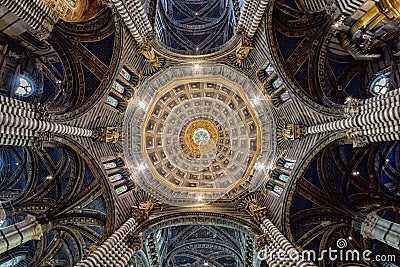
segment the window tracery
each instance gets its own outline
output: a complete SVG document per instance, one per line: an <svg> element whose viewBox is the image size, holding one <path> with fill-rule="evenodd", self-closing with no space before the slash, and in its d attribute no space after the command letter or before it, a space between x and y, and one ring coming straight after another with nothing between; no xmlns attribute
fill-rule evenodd
<svg viewBox="0 0 400 267"><path fill-rule="evenodd" d="M386 73L380 75L375 78L372 83L370 88L370 92L375 95L380 95L384 94L389 90L390 86L390 72L386 72Z"/></svg>
<svg viewBox="0 0 400 267"><path fill-rule="evenodd" d="M35 88L34 87L33 81L29 78L25 76L21 75L18 79L19 79L18 85L14 93L19 96L26 97L27 97L33 94Z"/></svg>

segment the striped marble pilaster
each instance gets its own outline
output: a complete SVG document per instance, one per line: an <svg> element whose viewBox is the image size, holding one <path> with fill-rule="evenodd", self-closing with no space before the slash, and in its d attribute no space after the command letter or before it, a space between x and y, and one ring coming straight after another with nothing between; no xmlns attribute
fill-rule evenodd
<svg viewBox="0 0 400 267"><path fill-rule="evenodd" d="M300 5L302 8L304 10L311 13L315 12L319 12L324 10L326 3L326 1L324 0L300 0Z"/></svg>
<svg viewBox="0 0 400 267"><path fill-rule="evenodd" d="M368 0L340 0L336 2L338 6L341 13L347 16L349 16L356 12L357 10L361 8L361 6Z"/></svg>
<svg viewBox="0 0 400 267"><path fill-rule="evenodd" d="M348 113L352 115L352 117L308 127L307 132L311 134L340 131L346 131L348 138L353 139L353 146L362 146L369 142L395 141L400 139L400 90L398 89L360 102L356 102L353 106L348 107L349 111Z"/></svg>
<svg viewBox="0 0 400 267"><path fill-rule="evenodd" d="M144 10L142 3L142 1L138 0L125 0L125 3L128 10L135 23L136 27L139 31L141 33L142 37L145 37L149 35L153 31L148 17Z"/></svg>
<svg viewBox="0 0 400 267"><path fill-rule="evenodd" d="M0 112L2 112L12 114L19 116L27 117L32 118L37 118L37 114L35 114L34 107L32 104L15 99L1 95L0 96Z"/></svg>
<svg viewBox="0 0 400 267"><path fill-rule="evenodd" d="M249 0L245 0L242 7L240 12L239 21L237 25L238 30L243 30L246 35L251 38L253 37L264 14L268 0L257 0L253 1Z"/></svg>
<svg viewBox="0 0 400 267"><path fill-rule="evenodd" d="M90 253L88 257L75 265L75 267L109 267L111 266L116 267L124 267L127 263L133 254L133 249L127 245L126 239L130 232L134 230L137 224L133 218L130 218L114 233L101 245L94 251Z"/></svg>
<svg viewBox="0 0 400 267"><path fill-rule="evenodd" d="M371 98L370 97L371 101L365 101L363 105L360 106L360 113L367 113L375 111L384 109L385 108L389 108L395 106L399 106L400 100L400 95L397 91L397 93L392 93L395 91L391 91L392 94L388 95L384 97L380 97L376 99L375 97Z"/></svg>
<svg viewBox="0 0 400 267"><path fill-rule="evenodd" d="M246 15L247 15L250 4L253 1L249 0L244 0L243 5L241 9L240 14L239 21L237 25L239 29L244 28L244 24L246 20Z"/></svg>

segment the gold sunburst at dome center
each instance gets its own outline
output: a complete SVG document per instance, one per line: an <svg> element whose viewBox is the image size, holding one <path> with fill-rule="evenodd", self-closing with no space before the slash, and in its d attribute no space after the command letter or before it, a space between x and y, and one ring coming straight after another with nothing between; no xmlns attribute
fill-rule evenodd
<svg viewBox="0 0 400 267"><path fill-rule="evenodd" d="M219 140L217 127L211 120L200 118L202 119L196 119L190 122L186 127L184 131L184 141L186 145L192 152L197 153L201 152L203 153L207 153L214 149ZM202 142L196 142L194 137L196 133L200 132L205 131L208 133L209 139L204 145L197 144Z"/></svg>

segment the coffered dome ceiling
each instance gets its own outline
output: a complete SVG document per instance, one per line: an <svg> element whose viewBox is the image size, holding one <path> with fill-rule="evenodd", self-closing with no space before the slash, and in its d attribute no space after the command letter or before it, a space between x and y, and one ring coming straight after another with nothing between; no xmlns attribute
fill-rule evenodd
<svg viewBox="0 0 400 267"><path fill-rule="evenodd" d="M124 124L124 151L129 168L135 175L137 184L163 201L177 205L196 205L223 198L230 198L246 189L255 189L265 174L256 168L256 164L266 165L276 142L271 138L271 119L268 105L258 106L255 100L261 93L257 85L232 69L222 65L212 66L206 65L196 68L191 65L185 64L165 71L139 88L136 99L132 100L126 113Z"/></svg>

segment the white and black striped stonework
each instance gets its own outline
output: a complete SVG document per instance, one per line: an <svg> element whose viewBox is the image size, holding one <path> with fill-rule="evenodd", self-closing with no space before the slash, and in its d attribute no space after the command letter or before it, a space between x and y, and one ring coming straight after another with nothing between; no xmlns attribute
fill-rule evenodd
<svg viewBox="0 0 400 267"><path fill-rule="evenodd" d="M140 32L142 36L147 36L152 32L152 28L149 20L146 13L145 12L142 3L142 1L138 0L125 0L126 8L127 6L128 10L135 22L136 27Z"/></svg>
<svg viewBox="0 0 400 267"><path fill-rule="evenodd" d="M49 17L53 18L55 16L53 12L43 1L39 0L30 0L28 6L26 0L0 0L0 5L4 6L10 11L20 18L28 24L34 29L38 30L45 20Z"/></svg>
<svg viewBox="0 0 400 267"><path fill-rule="evenodd" d="M268 2L268 0L258 0L254 1L250 0L245 0L241 11L237 28L245 31L246 35L249 37L253 37L264 14L266 6Z"/></svg>
<svg viewBox="0 0 400 267"><path fill-rule="evenodd" d="M37 114L33 111L33 105L29 103L7 97L0 95L0 112L17 115L18 116L26 117L31 118L37 118Z"/></svg>
<svg viewBox="0 0 400 267"><path fill-rule="evenodd" d="M143 44L146 40L146 36L148 36L152 31L152 29L148 18L144 11L143 7L140 1L134 0L127 0L124 4L124 1L120 0L112 0L113 3L122 19L132 35L139 44Z"/></svg>
<svg viewBox="0 0 400 267"><path fill-rule="evenodd" d="M75 127L52 122L45 121L38 119L40 115L34 111L34 107L31 103L26 103L22 101L10 98L6 96L0 95L0 145L4 145L27 146L31 144L31 139L39 133L46 132L56 134L61 134L78 136L91 137L92 135L92 130Z"/></svg>
<svg viewBox="0 0 400 267"><path fill-rule="evenodd" d="M303 261L300 256L298 259L289 257L289 253L296 251L301 255L297 250L283 235L274 225L269 219L265 219L262 224L261 227L264 233L270 237L270 242L266 245L265 259L269 267L278 267L282 266L289 267L316 267L315 263ZM282 251L286 252L285 256L285 260L282 259Z"/></svg>
<svg viewBox="0 0 400 267"><path fill-rule="evenodd" d="M324 8L326 4L325 0L300 0L300 5L303 10L310 13L317 12L324 10Z"/></svg>
<svg viewBox="0 0 400 267"><path fill-rule="evenodd" d="M75 267L111 267L109 266L121 267L125 266L133 254L134 250L127 245L126 239L129 233L134 230L137 224L133 218L130 218L114 233L100 246L94 251L90 253L88 257L75 265Z"/></svg>
<svg viewBox="0 0 400 267"><path fill-rule="evenodd" d="M340 0L336 2L339 9L341 13L347 16L349 16L356 12L365 2L370 1L368 0Z"/></svg>
<svg viewBox="0 0 400 267"><path fill-rule="evenodd" d="M76 127L65 125L60 124L52 122L43 121L35 119L18 116L11 114L0 112L0 124L6 126L17 128L21 128L33 130L35 131L46 132L57 134L65 134L70 135L90 137L92 135L92 131L88 129L84 129Z"/></svg>
<svg viewBox="0 0 400 267"><path fill-rule="evenodd" d="M311 134L349 129L356 133L356 136L366 136L370 142L400 140L399 130L400 112L400 91L399 89L391 91L384 95L377 96L370 99L365 100L359 108L359 115L352 117L336 121L309 127L307 131Z"/></svg>

